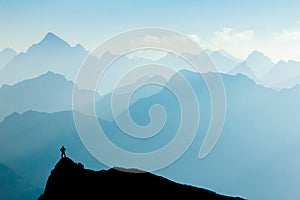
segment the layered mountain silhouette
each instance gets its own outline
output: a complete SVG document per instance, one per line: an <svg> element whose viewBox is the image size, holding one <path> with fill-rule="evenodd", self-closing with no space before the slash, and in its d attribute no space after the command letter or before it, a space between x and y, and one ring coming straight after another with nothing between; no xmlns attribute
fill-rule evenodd
<svg viewBox="0 0 300 200"><path fill-rule="evenodd" d="M266 75L271 70L274 65L274 64L270 59L260 52L258 51L253 51L241 64L237 66L232 70L231 69L230 74L243 74L256 81L257 82L262 81Z"/></svg>
<svg viewBox="0 0 300 200"><path fill-rule="evenodd" d="M57 149L63 144L68 145L69 155L75 159L79 159L86 163L89 168L99 168L103 167L97 160L90 155L81 142L75 128L71 112L43 113L28 111L21 115L14 113L5 119L0 125L0 155L1 161L9 166L24 178L34 185L41 187L44 187L48 173L57 160Z"/></svg>
<svg viewBox="0 0 300 200"><path fill-rule="evenodd" d="M183 75L189 80L197 95L201 112L199 131L193 143L183 156L169 167L158 172L164 176L168 176L180 182L186 182L196 185L205 185L223 193L235 194L253 199L283 199L279 197L288 197L288 199L298 199L298 189L292 186L299 184L298 177L300 166L298 155L300 144L299 128L300 109L298 105L300 100L300 87L277 91L257 85L247 77L242 75L231 76L223 75L224 84L227 96L227 119L220 139L210 155L204 160L199 160L197 156L210 118L209 95L205 86L205 82L195 73L188 71L182 71ZM76 160L81 160L89 168L98 169L102 167L85 148L77 134L71 111L49 113L32 111L28 111L22 114L13 113L0 123L0 160L35 185L43 187L50 170L57 160L57 151L63 143L70 149L69 155ZM133 152L147 152L161 147L172 139L176 131L180 114L176 102L168 90L164 90L152 96L135 102L130 108L133 120L138 124L142 126L149 124L148 108L154 104L161 104L166 109L168 116L165 127L160 134L145 141L140 141L121 132L117 125L112 121L99 120L108 137L120 147ZM103 106L99 112L109 112L109 106ZM171 79L168 84L176 84L176 79ZM265 191L276 191L266 193Z"/></svg>
<svg viewBox="0 0 300 200"><path fill-rule="evenodd" d="M186 199L190 199L194 198L212 200L210 199L218 200L243 199L241 198L221 195L211 191L193 186L180 184L160 176L155 175L148 172L144 172L137 169L112 168L108 170L95 171L84 168L83 164L79 163L76 163L69 158L62 158L51 172L49 177L43 194L37 199L42 200L71 199L83 199L87 200L92 199L101 199L104 197L114 199L120 198L129 199L140 199L144 197L151 199L170 197L176 196Z"/></svg>
<svg viewBox="0 0 300 200"><path fill-rule="evenodd" d="M2 199L27 200L31 200L34 198L38 198L38 197L42 191L42 189L38 187L34 186L26 180L21 177L15 173L12 169L1 163L0 164L0 198Z"/></svg>
<svg viewBox="0 0 300 200"><path fill-rule="evenodd" d="M299 84L300 82L300 62L291 61L285 62L286 61L281 61L277 63L276 63L272 69L270 71L264 78L264 81L268 84L266 85L272 86L275 88L290 88L294 86L295 84Z"/></svg>
<svg viewBox="0 0 300 200"><path fill-rule="evenodd" d="M49 72L38 77L31 79L22 81L12 86L8 85L3 85L0 89L0 104L1 108L0 113L0 122L7 116L15 112L22 113L29 110L33 110L47 112L54 112L66 110L70 110L72 101L72 92L74 85L71 81L66 80L64 76L51 72Z"/></svg>
<svg viewBox="0 0 300 200"><path fill-rule="evenodd" d="M50 31L43 39L30 47L26 52L22 52L17 55L12 49L4 49L0 54L0 86L4 84L12 85L20 81L36 77L49 71L63 75L69 80L74 80L82 64L90 53L79 44L72 46L62 39ZM213 51L205 50L211 60L215 65L219 72L229 74L242 74L247 76L257 83L268 87L279 88L289 88L294 86L300 82L300 62L291 61L287 62L281 61L274 63L265 55L255 50L243 61L239 60L228 53L224 50ZM117 70L113 70L113 74L122 73L123 69L128 69L136 64L152 62L154 61L141 58L136 63L137 59L129 59L124 55L121 64L115 66ZM169 54L156 61L161 64L167 64L173 67L186 67L187 63ZM206 59L203 59L203 54L197 55L188 55L206 67ZM107 52L108 56L119 56L117 55L110 55L110 52Z"/></svg>
<svg viewBox="0 0 300 200"><path fill-rule="evenodd" d="M242 61L234 57L224 50L222 48L221 50L215 51L208 54L218 70L222 73L227 73L229 72L239 64L242 62Z"/></svg>
<svg viewBox="0 0 300 200"><path fill-rule="evenodd" d="M249 197L249 199L300 199L297 185L300 185L300 163L299 159L300 145L299 125L300 111L300 86L295 85L300 82L299 62L294 61L273 63L262 53L255 51L244 61L237 60L223 51L206 52L222 73L226 94L226 119L221 137L213 150L205 160L198 159L198 153L211 118L211 97L202 77L214 76L214 73L200 74L186 70L178 71L192 86L199 101L200 113L199 130L193 143L183 156L171 165L159 171L162 176L178 182L207 187L224 194ZM82 162L90 169L106 169L87 150L81 141L76 130L71 109L73 88L77 89L73 78L88 52L79 45L73 47L53 33L49 33L46 37L23 53L17 54L8 48L0 53L0 138L0 160L4 164L3 171L7 178L0 178L0 191L8 191L1 193L0 198L9 199L11 195L28 197L36 196L36 190L31 188L43 188L49 172L57 161L57 151L62 144L67 145L71 157ZM180 109L177 100L166 88L153 91L145 87L135 93L128 109L134 122L141 126L150 124L149 110L153 104L160 104L165 108L168 117L162 132L146 141L130 137L122 132L113 119L111 111L111 92L96 99L95 108L99 122L110 140L120 147L133 152L148 152L162 147L175 136L180 120ZM144 58L130 59L124 56L115 62L115 68L105 80L108 86L114 86L115 80L133 65L139 65L155 62ZM156 62L185 69L187 63L173 55L168 54ZM131 84L119 89L121 95L131 90L135 84L142 84L161 77L144 77ZM166 80L168 85L179 87L175 76ZM103 59L117 56L107 52ZM201 55L187 55L193 58L201 60ZM124 110L120 110L115 117L120 117ZM277 87L277 91L268 87ZM232 70L234 75L228 75Z"/></svg>
<svg viewBox="0 0 300 200"><path fill-rule="evenodd" d="M33 45L25 52L23 52L13 57L0 71L0 85L7 84L12 85L20 81L33 78L50 71L63 75L69 80L74 80L76 76L78 70L81 64L89 53L80 45L72 46L57 36L53 33L49 32L42 40L37 43Z"/></svg>

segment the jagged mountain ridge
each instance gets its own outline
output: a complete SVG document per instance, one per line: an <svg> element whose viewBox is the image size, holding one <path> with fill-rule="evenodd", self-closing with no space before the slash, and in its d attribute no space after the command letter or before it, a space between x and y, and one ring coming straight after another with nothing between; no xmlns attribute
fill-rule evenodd
<svg viewBox="0 0 300 200"><path fill-rule="evenodd" d="M22 52L9 61L0 71L0 85L6 84L11 85L15 84L20 81L33 78L50 71L63 75L69 80L74 80L76 76L78 70L81 64L86 57L90 53L80 45L72 46L59 37L54 34L50 32L41 40L37 43L32 45L26 52Z"/></svg>
<svg viewBox="0 0 300 200"><path fill-rule="evenodd" d="M140 199L143 195L150 199L153 198L180 195L184 195L183 198L193 198L197 197L201 199L227 200L234 199L238 200L242 198L236 197L224 196L208 190L188 185L185 185L174 182L163 177L152 174L148 172L130 173L116 168L112 168L108 170L104 170L96 171L85 169L81 163L76 163L68 158L62 158L56 165L54 169L52 170L47 182L44 192L39 198L39 200L64 199L100 199L104 197L109 197L113 199L118 197L134 199Z"/></svg>
<svg viewBox="0 0 300 200"><path fill-rule="evenodd" d="M79 70L81 65L89 54L90 52L84 49L84 47L79 44L72 46L62 39L53 33L49 32L42 40L37 43L32 45L28 50L17 55L10 53L9 57L5 59L0 58L0 85L7 84L12 85L20 81L38 76L48 71L52 71L63 75L69 80L75 81L77 73ZM257 83L268 87L277 88L288 88L300 83L299 78L300 74L299 70L300 62L293 61L284 63L280 61L276 64L272 62L270 58L255 49L244 61L237 59L224 50L214 51L205 50L209 56L209 58L215 65L219 72L229 74L243 74L249 77ZM181 59L177 59L168 54L157 61L162 64L167 64L170 66L175 67L186 66L186 63ZM136 59L128 59L125 55L126 59L122 59L122 68L129 68L136 63ZM187 56L195 59L205 67L207 59L202 59L204 58L202 54L196 55L192 55ZM147 59L141 58L140 61L148 63ZM119 73L120 67L119 68L112 73ZM1 59L4 63L1 67ZM278 77L280 77L279 83L278 81ZM285 74L284 77L280 75ZM190 54L186 52L185 54Z"/></svg>

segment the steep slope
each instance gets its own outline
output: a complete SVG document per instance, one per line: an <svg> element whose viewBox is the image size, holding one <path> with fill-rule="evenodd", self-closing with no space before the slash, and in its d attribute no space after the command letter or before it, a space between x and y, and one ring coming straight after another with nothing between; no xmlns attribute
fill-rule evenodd
<svg viewBox="0 0 300 200"><path fill-rule="evenodd" d="M7 48L3 49L0 53L0 70L4 68L6 64L8 64L10 60L12 60L17 54L14 50L9 48Z"/></svg>
<svg viewBox="0 0 300 200"><path fill-rule="evenodd" d="M26 111L33 110L41 112L56 112L60 111L71 110L72 106L72 97L73 89L79 91L72 81L69 81L62 75L50 71L32 79L25 80L11 86L9 85L3 85L0 89L0 122L6 117L11 114L15 112L20 113L20 114ZM80 94L88 94L95 95L95 100L97 101L101 98L97 93L85 90L79 90Z"/></svg>
<svg viewBox="0 0 300 200"><path fill-rule="evenodd" d="M221 74L222 73L227 73L237 66L237 65L241 63L242 62L238 60L231 56L230 54L223 50L219 50L221 51L215 51L211 54L209 55L215 65Z"/></svg>
<svg viewBox="0 0 300 200"><path fill-rule="evenodd" d="M264 81L269 85L276 88L289 88L295 86L295 85L300 83L300 62L291 61L287 62L283 61L279 61L268 74L264 77Z"/></svg>
<svg viewBox="0 0 300 200"><path fill-rule="evenodd" d="M182 73L189 81L193 87L199 100L199 104L201 115L198 133L193 143L183 156L171 165L158 171L157 173L181 183L187 183L212 189L221 193L237 196L249 197L249 199L268 199L277 200L285 199L299 199L298 187L300 178L300 162L298 158L300 135L299 137L300 126L299 122L300 114L300 86L277 91L257 85L244 75L222 75L227 96L227 106L226 119L223 131L213 151L204 159L198 159L199 149L202 143L211 117L210 112L210 98L204 81L193 72L183 71ZM77 134L71 112L47 113L41 113L30 111L21 115L13 114L0 123L0 159L24 177L28 179L32 178L34 183L43 185L50 170L57 160L60 146L64 144L67 148L67 155L83 162L90 168L100 169L99 165L95 159L90 155L82 144ZM123 133L114 122L99 121L109 139L122 149L135 152L149 152L162 147L174 137L178 128L180 117L180 109L176 100L172 94L166 90L162 91L152 96L138 101L130 107L131 118L139 125L144 126L150 123L149 108L155 104L160 104L166 109L167 119L164 129L158 134L146 140L139 140ZM104 106L99 112L107 112L109 108ZM177 84L173 78L169 84Z"/></svg>
<svg viewBox="0 0 300 200"><path fill-rule="evenodd" d="M39 200L70 199L101 199L104 197L108 197L113 199L120 198L140 199L144 195L149 199L168 197L175 196L180 197L184 197L184 199L191 198L223 200L230 199L242 199L217 194L211 191L187 185L183 185L153 174L132 169L126 171L120 170L122 168L112 168L108 170L94 171L85 169L81 163L74 163L70 158L62 158L56 165L48 179L44 193L39 198Z"/></svg>
<svg viewBox="0 0 300 200"><path fill-rule="evenodd" d="M237 67L230 71L230 74L242 74L247 76L258 83L264 82L263 81L263 79L266 74L271 70L274 65L274 64L270 59L260 52L258 51L253 51L246 59L246 60L239 65Z"/></svg>
<svg viewBox="0 0 300 200"><path fill-rule="evenodd" d="M47 113L41 113L32 111L28 111L20 115L15 113L6 118L0 125L0 158L3 162L11 167L15 171L33 184L41 187L45 186L45 182L48 172L56 161L59 156L59 148L64 144L67 148L67 155L74 157L76 159L86 163L88 167L93 167L98 168L103 167L96 159L92 157L81 142L79 137L76 131L71 112L60 112L51 114Z"/></svg>
<svg viewBox="0 0 300 200"><path fill-rule="evenodd" d="M241 63L241 61L235 58L225 51L224 50L214 51L205 50L199 54L183 53L182 52L182 56L197 64L199 66L201 66L201 72L206 72L210 70L216 70L214 69L209 68L206 66L212 66L212 62L213 63L217 71L221 73L226 73L230 71L239 64ZM161 58L159 62L167 65L181 69L193 69L189 63L184 61L183 59L173 55L174 54L167 54L166 56Z"/></svg>
<svg viewBox="0 0 300 200"><path fill-rule="evenodd" d="M258 82L259 82L258 79L251 68L248 66L246 62L245 62L241 63L241 64L237 66L229 72L229 74L234 75L241 74L246 76L253 80L253 81Z"/></svg>
<svg viewBox="0 0 300 200"><path fill-rule="evenodd" d="M31 200L38 197L42 190L42 189L39 188L32 185L16 174L13 170L9 168L5 165L1 163L0 164L0 195L1 199L10 200Z"/></svg>
<svg viewBox="0 0 300 200"><path fill-rule="evenodd" d="M0 88L0 122L7 116L15 112L22 113L29 110L33 110L47 112L53 112L58 111L67 110L71 109L72 97L73 84L71 81L67 81L64 76L50 72L47 73L33 79L23 81L16 84L12 86L5 85Z"/></svg>

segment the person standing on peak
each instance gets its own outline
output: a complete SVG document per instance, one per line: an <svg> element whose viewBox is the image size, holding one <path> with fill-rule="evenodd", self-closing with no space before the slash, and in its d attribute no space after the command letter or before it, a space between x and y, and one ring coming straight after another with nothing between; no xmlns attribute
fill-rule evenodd
<svg viewBox="0 0 300 200"><path fill-rule="evenodd" d="M66 156L66 152L65 154L66 150L66 149L63 145L60 150L61 152L61 158L67 157Z"/></svg>

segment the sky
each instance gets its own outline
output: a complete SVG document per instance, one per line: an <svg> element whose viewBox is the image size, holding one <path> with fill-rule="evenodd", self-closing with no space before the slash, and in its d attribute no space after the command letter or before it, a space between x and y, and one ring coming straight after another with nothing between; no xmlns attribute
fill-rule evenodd
<svg viewBox="0 0 300 200"><path fill-rule="evenodd" d="M236 57L244 59L254 50L259 50L276 62L280 60L286 61L291 60L300 61L300 17L299 13L300 1L294 0L279 1L275 0L246 0L242 1L190 0L159 0L144 1L132 0L88 1L79 0L74 2L63 0L40 1L30 0L19 1L13 0L8 1L0 0L0 49L11 48L18 52L24 52L33 44L39 42L49 31L54 33L72 45L80 44L90 51L106 40L120 33L138 28L151 27L167 28L189 36L199 43L200 47L212 50L224 49Z"/></svg>

